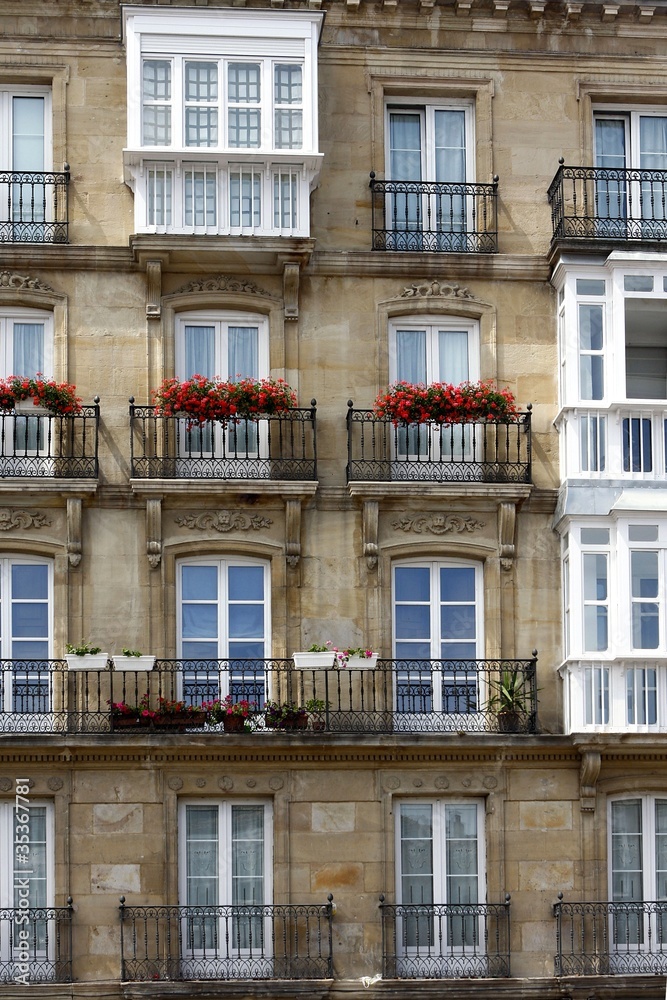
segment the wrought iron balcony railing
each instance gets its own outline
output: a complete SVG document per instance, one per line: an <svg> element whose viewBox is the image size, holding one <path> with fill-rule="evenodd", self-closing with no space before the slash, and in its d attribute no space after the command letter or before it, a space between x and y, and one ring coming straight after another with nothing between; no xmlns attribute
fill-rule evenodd
<svg viewBox="0 0 667 1000"><path fill-rule="evenodd" d="M372 197L372 249L383 251L485 253L498 253L497 212L498 177L492 184L391 180L378 179L371 171L370 182Z"/></svg>
<svg viewBox="0 0 667 1000"><path fill-rule="evenodd" d="M559 168L548 190L548 198L552 213L553 239L641 242L667 241L667 170L659 170L564 166L562 159Z"/></svg>
<svg viewBox="0 0 667 1000"><path fill-rule="evenodd" d="M555 976L627 975L638 974L667 976L667 901L589 902L563 902L563 894L559 892L559 902L553 905L557 925Z"/></svg>
<svg viewBox="0 0 667 1000"><path fill-rule="evenodd" d="M348 482L357 481L436 482L527 483L531 482L531 410L519 414L516 421L490 421L449 424L394 425L389 419L376 416L372 410L354 409L352 401L348 401L347 425L348 431Z"/></svg>
<svg viewBox="0 0 667 1000"><path fill-rule="evenodd" d="M83 406L80 413L65 415L50 414L38 415L9 412L0 412L0 477L38 478L42 477L59 479L72 478L95 479L98 475L98 441L100 410L98 397L93 405Z"/></svg>
<svg viewBox="0 0 667 1000"><path fill-rule="evenodd" d="M308 481L317 480L316 419L315 399L311 401L311 406L255 419L243 418L227 422L208 422L201 427L196 420L157 415L153 406L136 406L131 398L130 403L131 446L131 474L133 478L154 479L230 479Z"/></svg>
<svg viewBox="0 0 667 1000"><path fill-rule="evenodd" d="M64 172L0 171L0 243L53 243L66 244L68 240L68 188L70 177L69 167L66 163Z"/></svg>
<svg viewBox="0 0 667 1000"><path fill-rule="evenodd" d="M129 719L112 716L111 704L137 706L145 694L150 711L157 712L160 698L170 701L183 699L189 705L199 705L231 694L235 700L248 699L257 706L248 723L250 732L267 737L277 728L265 711L267 701L306 707L307 715L299 734L310 738L322 733L355 734L429 733L531 733L537 729L536 657L524 660L380 660L374 668L295 669L292 660L157 660L153 671L69 670L63 660L0 660L0 733L107 734L117 731L134 736L196 728L198 733L221 738L222 725L213 725L202 716L154 720L131 713ZM503 688L512 690L512 704L503 694Z"/></svg>
<svg viewBox="0 0 667 1000"><path fill-rule="evenodd" d="M59 908L45 907L13 908L0 909L0 984L19 983L66 983L72 981L72 899L68 898L66 907Z"/></svg>
<svg viewBox="0 0 667 1000"><path fill-rule="evenodd" d="M394 979L501 978L510 976L510 896L506 895L504 903L388 904L381 895L383 958L383 978Z"/></svg>
<svg viewBox="0 0 667 1000"><path fill-rule="evenodd" d="M332 933L333 897L330 893L326 904L163 906L127 906L123 896L120 902L122 980L127 981L198 980L308 980L332 978Z"/></svg>

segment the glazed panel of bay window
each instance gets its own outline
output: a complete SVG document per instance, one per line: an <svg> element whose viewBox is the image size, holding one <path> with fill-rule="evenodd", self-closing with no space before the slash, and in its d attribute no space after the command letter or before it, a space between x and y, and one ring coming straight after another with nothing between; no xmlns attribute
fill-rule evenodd
<svg viewBox="0 0 667 1000"><path fill-rule="evenodd" d="M609 805L610 816L609 829L609 870L610 898L615 902L640 904L645 901L667 901L667 799L647 795L636 798L612 800ZM640 948L647 943L653 948L666 939L667 931L667 919L661 909L656 912L639 906L626 907L613 915L613 925L610 931L615 942L624 949L630 946Z"/></svg>

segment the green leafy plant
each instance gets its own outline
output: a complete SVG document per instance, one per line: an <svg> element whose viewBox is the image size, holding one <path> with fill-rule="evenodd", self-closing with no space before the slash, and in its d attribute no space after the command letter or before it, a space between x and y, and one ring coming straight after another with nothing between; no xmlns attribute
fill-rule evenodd
<svg viewBox="0 0 667 1000"><path fill-rule="evenodd" d="M248 719L257 712L258 708L257 704L246 699L234 700L231 695L227 695L223 700L218 699L208 702L202 703L202 709L207 712L210 724L218 724L222 721L224 716L233 716Z"/></svg>
<svg viewBox="0 0 667 1000"><path fill-rule="evenodd" d="M375 655L373 650L369 648L359 647L351 647L342 649L336 648L330 640L323 644L314 643L309 647L308 652L331 652L335 654L337 663L339 667L346 667L350 657L370 658Z"/></svg>
<svg viewBox="0 0 667 1000"><path fill-rule="evenodd" d="M139 651L130 649L123 646L122 651L122 655L127 657L140 658L143 654Z"/></svg>
<svg viewBox="0 0 667 1000"><path fill-rule="evenodd" d="M320 714L326 711L329 705L329 702L321 699L317 699L313 698L306 701L305 706L306 711L311 714Z"/></svg>
<svg viewBox="0 0 667 1000"><path fill-rule="evenodd" d="M268 728L285 730L290 729L306 729L308 722L308 713L307 709L292 702L279 703L268 701L265 707L265 723Z"/></svg>
<svg viewBox="0 0 667 1000"><path fill-rule="evenodd" d="M87 641L82 638L78 644L66 643L66 652L71 655L84 656L97 654L101 652L101 647L97 646L93 646Z"/></svg>

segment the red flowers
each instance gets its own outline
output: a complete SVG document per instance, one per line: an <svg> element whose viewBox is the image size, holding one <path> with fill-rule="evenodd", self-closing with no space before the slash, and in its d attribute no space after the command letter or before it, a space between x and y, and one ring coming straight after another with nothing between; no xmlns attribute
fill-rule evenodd
<svg viewBox="0 0 667 1000"><path fill-rule="evenodd" d="M0 381L0 410L8 411L14 409L16 401L24 400L32 397L36 406L43 406L55 414L62 415L76 414L81 412L81 399L76 394L76 386L65 383L56 383L53 379L48 380L39 372L34 378L13 375Z"/></svg>
<svg viewBox="0 0 667 1000"><path fill-rule="evenodd" d="M176 378L164 380L158 389L153 391L153 400L156 414L166 416L186 415L202 424L212 420L226 421L232 419L250 418L284 412L297 405L296 394L283 379L261 379L244 378L236 382L222 380L217 376L213 379L197 374L182 383Z"/></svg>
<svg viewBox="0 0 667 1000"><path fill-rule="evenodd" d="M514 421L518 413L514 396L508 388L497 390L490 381L478 382L464 382L458 385L434 383L428 385L397 382L378 395L374 404L374 412L378 417L390 419L394 424L435 422L448 424L489 420Z"/></svg>

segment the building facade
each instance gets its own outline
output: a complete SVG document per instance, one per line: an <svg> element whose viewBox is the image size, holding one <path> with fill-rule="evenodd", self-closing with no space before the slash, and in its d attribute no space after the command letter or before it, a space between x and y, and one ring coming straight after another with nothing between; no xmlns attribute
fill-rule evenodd
<svg viewBox="0 0 667 1000"><path fill-rule="evenodd" d="M556 998L663 997L667 972L667 598L667 101L665 0L188 0L122 4L115 0L3 1L0 18L0 980L8 998L29 983L45 996L359 996L363 995ZM473 419L392 418L373 405L391 384L482 383L510 390L515 412L473 411ZM213 411L206 393L215 377L228 384L273 379L266 394L295 391L295 404ZM82 406L33 406L48 380L75 385ZM197 375L205 386L190 411L154 403ZM66 651L98 646L98 660Z"/></svg>

